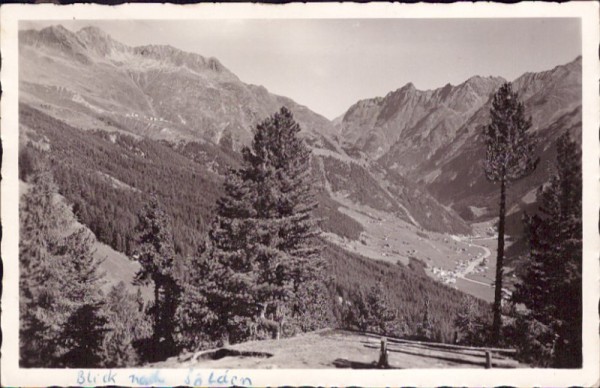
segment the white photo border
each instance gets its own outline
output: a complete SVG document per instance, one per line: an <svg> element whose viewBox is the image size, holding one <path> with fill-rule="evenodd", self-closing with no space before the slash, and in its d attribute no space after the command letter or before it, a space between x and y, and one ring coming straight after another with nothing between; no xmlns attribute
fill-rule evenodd
<svg viewBox="0 0 600 388"><path fill-rule="evenodd" d="M154 380L154 386L194 385L187 369L116 369L111 371L98 369L19 369L18 247L19 235L18 196L18 22L22 20L62 20L77 19L94 20L255 19L291 19L314 18L325 19L376 18L577 18L581 20L582 51L583 183L583 368L570 370L548 369L409 369L405 370L285 369L228 370L228 375L250 377L253 386L307 385L312 386L499 386L598 386L600 375L600 343L598 309L600 294L599 234L600 172L599 164L600 148L598 137L600 101L598 91L600 68L598 53L600 30L598 2L581 2L564 3L529 3L507 4L485 3L421 4L375 3L362 4L338 3L286 4L207 4L185 5L153 4L127 4L116 6L83 4L62 6L50 4L4 4L0 9L2 67L0 77L3 91L0 109L3 151L0 212L3 231L1 249L4 269L2 303L1 385L6 386L99 386L106 385L139 386L130 376L144 376ZM201 385L224 385L208 379L211 370L196 369L191 375L204 377ZM224 369L214 371L224 375Z"/></svg>

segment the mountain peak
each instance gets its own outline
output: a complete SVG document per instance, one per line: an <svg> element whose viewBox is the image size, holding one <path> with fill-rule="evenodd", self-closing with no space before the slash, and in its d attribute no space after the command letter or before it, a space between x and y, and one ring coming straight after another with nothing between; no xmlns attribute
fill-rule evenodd
<svg viewBox="0 0 600 388"><path fill-rule="evenodd" d="M218 59L214 57L209 57L208 60L207 64L210 69L216 72L222 72L227 70L221 63Z"/></svg>
<svg viewBox="0 0 600 388"><path fill-rule="evenodd" d="M411 82L409 82L403 86L400 90L416 90L416 89L415 85Z"/></svg>
<svg viewBox="0 0 600 388"><path fill-rule="evenodd" d="M466 80L464 83L473 85L474 84L488 84L490 83L495 84L504 82L506 81L503 77L485 76L475 75Z"/></svg>
<svg viewBox="0 0 600 388"><path fill-rule="evenodd" d="M79 30L76 34L84 46L102 57L110 56L115 51L127 51L126 46L116 41L108 34L100 28L92 26L88 26Z"/></svg>
<svg viewBox="0 0 600 388"><path fill-rule="evenodd" d="M77 33L77 35L98 36L98 37L107 38L111 38L110 37L106 32L99 28L94 26L88 26L81 28Z"/></svg>
<svg viewBox="0 0 600 388"><path fill-rule="evenodd" d="M103 30L97 27L93 26L86 26L88 27L81 28L76 34L79 38L83 40L91 43L106 42L115 42L110 35Z"/></svg>
<svg viewBox="0 0 600 388"><path fill-rule="evenodd" d="M457 87L459 90L463 90L465 92L474 93L478 96L487 99L491 94L495 92L500 85L507 81L501 77L485 76L481 76L478 75L471 77Z"/></svg>
<svg viewBox="0 0 600 388"><path fill-rule="evenodd" d="M76 34L61 25L52 25L39 30L24 30L19 32L19 44L23 44L31 46L37 49L44 49L51 48L56 49L82 63L88 63L89 59L86 53L84 46Z"/></svg>
<svg viewBox="0 0 600 388"><path fill-rule="evenodd" d="M62 41L66 43L71 42L76 38L75 34L61 25L54 25L46 27L40 30L38 34L41 40L50 43L58 43Z"/></svg>
<svg viewBox="0 0 600 388"><path fill-rule="evenodd" d="M469 78L464 82L467 83L477 83L482 82L486 79L485 78L479 75L476 75Z"/></svg>
<svg viewBox="0 0 600 388"><path fill-rule="evenodd" d="M404 96L416 91L417 91L416 87L415 86L412 82L408 82L403 86L395 90L388 92L386 96L382 98L380 97L376 97L383 101L394 96L397 98L400 96ZM373 99L367 99L370 100L375 100Z"/></svg>
<svg viewBox="0 0 600 388"><path fill-rule="evenodd" d="M40 33L45 34L66 35L72 35L73 33L62 25L58 24L59 25L54 25L46 27L40 30Z"/></svg>
<svg viewBox="0 0 600 388"><path fill-rule="evenodd" d="M521 97L528 98L541 90L550 88L563 89L569 85L576 88L581 88L581 82L582 58L579 56L573 60L565 64L559 65L549 70L538 72L527 72L513 81L513 86L521 90Z"/></svg>
<svg viewBox="0 0 600 388"><path fill-rule="evenodd" d="M564 66L568 67L572 67L581 68L582 64L582 56L580 55L578 55L574 60L564 65Z"/></svg>

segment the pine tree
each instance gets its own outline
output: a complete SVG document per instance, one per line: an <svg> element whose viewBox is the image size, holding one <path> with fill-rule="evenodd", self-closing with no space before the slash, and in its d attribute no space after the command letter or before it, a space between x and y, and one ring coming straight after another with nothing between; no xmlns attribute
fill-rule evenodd
<svg viewBox="0 0 600 388"><path fill-rule="evenodd" d="M102 348L104 337L107 331L107 318L99 313L100 305L86 303L77 308L69 317L61 334L61 345L66 349L66 353L61 358L61 362L63 366L73 368L91 368L104 366L104 355Z"/></svg>
<svg viewBox="0 0 600 388"><path fill-rule="evenodd" d="M102 346L105 334L109 331L107 317L103 314L104 296L101 290L104 275L99 269L101 262L94 254L93 243L95 239L91 232L83 228L79 228L65 239L65 245L62 254L65 260L65 277L66 282L63 292L64 296L71 304L74 310L63 326L60 336L60 344L65 352L61 358L63 365L67 367L99 367L104 365L104 354Z"/></svg>
<svg viewBox="0 0 600 388"><path fill-rule="evenodd" d="M433 340L433 334L434 324L432 319L430 315L430 300L427 298L425 301L425 306L422 319L417 328L417 335L420 339L427 340Z"/></svg>
<svg viewBox="0 0 600 388"><path fill-rule="evenodd" d="M100 288L102 275L98 271L99 261L94 257L92 248L93 236L82 227L69 234L64 232L69 229L68 211L62 200L56 196L56 189L50 171L43 170L33 173L29 190L22 198L20 212L21 229L20 242L20 319L21 362L23 366L47 367L52 366L82 366L89 367L100 366L102 362L101 340L105 332L104 321L100 312L102 296Z"/></svg>
<svg viewBox="0 0 600 388"><path fill-rule="evenodd" d="M393 331L394 323L398 317L396 311L391 308L388 301L385 296L385 290L381 282L371 288L367 295L367 304L370 310L369 317L369 323L370 329L385 335L389 334Z"/></svg>
<svg viewBox="0 0 600 388"><path fill-rule="evenodd" d="M213 334L226 342L234 342L247 336L249 326L258 313L259 308L257 296L258 278L258 264L253 247L256 233L257 215L253 207L256 195L253 182L244 178L242 171L230 171L224 185L225 195L217 201L217 215L209 233L209 241L206 259L201 261L198 269L202 275L195 285L201 291L215 315L217 332Z"/></svg>
<svg viewBox="0 0 600 388"><path fill-rule="evenodd" d="M360 288L357 293L353 298L355 302L348 313L347 320L351 325L355 326L361 331L370 331L385 335L388 334L398 334L399 325L397 312L389 306L389 303L385 296L385 291L382 283L378 283L366 290Z"/></svg>
<svg viewBox="0 0 600 388"><path fill-rule="evenodd" d="M495 296L493 312L492 340L496 343L500 340L503 272L505 223L506 207L506 189L510 183L530 175L536 167L538 162L534 155L535 139L529 131L531 124L531 120L525 118L524 105L519 100L518 93L513 91L511 83L504 83L493 97L492 106L490 110L491 122L485 129L484 136L486 147L486 155L484 167L486 178L492 182L500 184L500 198L498 232L498 242L495 285Z"/></svg>
<svg viewBox="0 0 600 388"><path fill-rule="evenodd" d="M26 145L25 147L20 147L18 155L18 163L19 169L18 173L19 175L19 179L23 181L27 181L30 175L34 173L38 169L36 165L36 156L32 146Z"/></svg>
<svg viewBox="0 0 600 388"><path fill-rule="evenodd" d="M251 180L256 191L254 207L258 221L255 245L257 249L259 268L259 298L261 302L270 304L277 310L277 306L286 305L290 310L292 320L301 315L300 306L303 302L298 299L301 287L306 287L310 282L321 281L324 263L319 256L319 247L315 240L320 231L312 214L317 205L314 195L314 187L310 172L310 150L299 136L300 127L289 110L283 107L279 112L258 125L252 145L243 149L244 164L243 173L246 180Z"/></svg>
<svg viewBox="0 0 600 388"><path fill-rule="evenodd" d="M456 327L459 331L456 339L459 343L468 345L481 346L487 344L489 341L489 332L490 326L487 318L490 318L486 315L482 315L475 302L474 298L468 297L462 302L454 322Z"/></svg>
<svg viewBox="0 0 600 388"><path fill-rule="evenodd" d="M538 213L526 219L530 247L528 272L517 287L514 297L515 301L524 304L529 309L531 318L551 328L557 336L553 364L557 367L581 367L582 293L582 176L580 147L569 138L568 134L563 134L557 141L556 173L546 188L541 188L539 197L541 203Z"/></svg>
<svg viewBox="0 0 600 388"><path fill-rule="evenodd" d="M20 301L20 362L23 367L46 367L55 365L57 356L57 342L63 322L67 320L70 310L61 293L65 284L64 265L55 255L57 248L61 243L61 238L55 231L64 229L66 223L58 203L52 201L56 188L49 171L40 171L32 176L29 189L20 199L20 232L19 249L20 271L19 281Z"/></svg>
<svg viewBox="0 0 600 388"><path fill-rule="evenodd" d="M332 297L325 283L330 284L334 279L324 277L322 272L317 277L299 289L295 296L295 307L298 312L294 317L294 323L300 331L304 332L313 331L321 328L330 326L334 320L332 312ZM322 282L323 278L327 282Z"/></svg>
<svg viewBox="0 0 600 388"><path fill-rule="evenodd" d="M205 247L201 246L196 256L189 259L186 263L186 278L182 280L183 286L181 300L176 313L177 329L177 342L181 347L190 351L194 351L219 345L217 340L222 338L225 331L218 314L222 314L220 303L227 303L224 299L220 298L219 285L219 273L223 272L217 270L217 266L222 270L217 261L209 258Z"/></svg>
<svg viewBox="0 0 600 388"><path fill-rule="evenodd" d="M136 295L128 292L126 284L122 281L112 287L106 298L105 312L109 322L110 332L104 337L103 348L105 352L106 367L131 367L139 364L140 360L138 356L134 345L142 339L150 337L152 332L152 328L145 317L141 293L139 287Z"/></svg>
<svg viewBox="0 0 600 388"><path fill-rule="evenodd" d="M133 257L142 265L135 278L135 284L142 285L152 284L154 292L154 302L150 310L153 320L153 331L150 356L154 359L164 358L172 355L175 350L175 343L173 338L174 328L174 318L180 290L173 276L174 251L170 226L166 214L159 204L156 196L152 195L150 200L138 216L138 223L136 227L136 248Z"/></svg>
<svg viewBox="0 0 600 388"><path fill-rule="evenodd" d="M69 261L69 265L65 268L68 278L72 281L64 291L68 294L69 299L81 304L94 304L102 302L103 298L101 288L104 283L104 273L100 272L100 266L103 261L96 257L93 246L95 239L90 231L81 227L65 238L63 247L61 247L59 254L63 256Z"/></svg>
<svg viewBox="0 0 600 388"><path fill-rule="evenodd" d="M347 310L345 320L350 327L354 326L361 331L367 331L370 329L371 321L371 312L370 307L367 301L366 293L363 288L359 288L354 294L352 298L353 302Z"/></svg>
<svg viewBox="0 0 600 388"><path fill-rule="evenodd" d="M285 324L295 325L305 311L300 310L309 302L300 290L313 282L319 282L323 266L316 241L319 231L312 214L317 202L313 198L312 182L309 174L310 150L299 136L300 128L287 108L283 109L258 125L251 146L242 150L243 166L229 174L224 185L225 195L217 202L217 215L209 233L206 260L202 260L203 284L196 284L196 290L202 294L214 315L214 327L220 328L220 337L233 342L254 336L261 322L278 322L277 334Z"/></svg>

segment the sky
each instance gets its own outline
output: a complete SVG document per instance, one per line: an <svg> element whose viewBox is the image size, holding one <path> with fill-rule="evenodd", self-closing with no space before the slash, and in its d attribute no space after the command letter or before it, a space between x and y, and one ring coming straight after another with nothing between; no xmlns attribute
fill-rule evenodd
<svg viewBox="0 0 600 388"><path fill-rule="evenodd" d="M450 83L456 85L475 75L486 76L500 76L511 81L525 72L546 70L571 61L581 53L581 27L579 19L555 18L513 19L296 19L289 20L248 19L164 21L79 21L22 23L21 28L41 28L53 24L60 24L74 31L89 25L100 27L115 39L128 45L166 44L207 57L215 57L244 82L263 86L273 93L289 97L330 119L341 115L358 100L385 95L411 81L418 89L434 89Z"/></svg>

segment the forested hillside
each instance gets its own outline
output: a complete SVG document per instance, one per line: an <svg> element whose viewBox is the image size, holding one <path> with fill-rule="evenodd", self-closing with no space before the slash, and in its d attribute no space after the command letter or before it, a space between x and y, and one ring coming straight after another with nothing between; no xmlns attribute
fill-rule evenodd
<svg viewBox="0 0 600 388"><path fill-rule="evenodd" d="M101 131L81 131L26 105L22 105L20 111L22 128L27 128L25 132L37 147L26 147L20 158L35 158L36 149L47 143L54 161L55 177L62 193L72 204L77 217L95 233L98 239L127 254L131 253L130 243L137 213L150 193L155 192L162 203L168 204L167 208L173 223L173 234L176 252L184 257L195 252L212 219L215 202L221 192L221 186L224 174L239 162L234 154L229 154L210 144L190 143L179 145L116 133L108 133ZM324 230L355 238L361 229L357 223L337 210L337 206L324 193L320 197L324 205L318 211Z"/></svg>
<svg viewBox="0 0 600 388"><path fill-rule="evenodd" d="M182 256L194 252L210 220L208 216L219 194L220 177L202 166L155 141L125 135L100 132L81 131L27 106L22 106L20 111L21 125L27 127L37 135L43 137L49 144L51 156L55 162L53 167L60 192L73 206L75 215L94 232L100 240L112 246L119 251L130 254L131 250L129 246L136 221L135 215L150 193L156 192L162 202L170 204L169 211L172 218L176 249ZM26 153L20 157L28 157Z"/></svg>
<svg viewBox="0 0 600 388"><path fill-rule="evenodd" d="M219 168L215 163L213 173L183 154L200 158L212 149L197 144L184 148L120 134L77 130L30 107L21 105L21 118L23 147L20 154L21 178L27 180L34 176L36 161L49 157L52 161L52 172L56 176L58 192L72 205L75 216L92 230L100 240L131 257L135 249L135 230L142 204L147 203L150 193L155 193L163 205L172 228L170 232L174 242L175 252L174 269L181 275L190 265L189 256L196 256L212 220L215 203L222 194L223 176L218 173ZM355 320L359 311L355 309L363 303L370 290L382 288L386 290L381 296L391 311L397 311L395 333L399 335L414 336L422 335L423 316L427 316L432 328L427 334L429 338L444 341L451 341L457 328L453 325L455 314L469 297L436 282L425 274L421 265L415 263L407 267L374 261L346 252L337 246L323 242L322 257L327 264L329 308L333 326L360 328L360 323ZM314 192L322 204L315 214L324 218L322 224L343 235L355 238L360 227L355 221L345 222L347 217L338 211L322 188ZM217 160L238 163L235 154L222 154ZM486 310L485 304L479 303L481 314ZM134 290L130 285L124 284L125 289Z"/></svg>
<svg viewBox="0 0 600 388"><path fill-rule="evenodd" d="M428 314L429 333L427 339L443 342L453 342L455 334L461 330L454 321L457 315L469 301L474 304L473 318L489 313L489 305L459 291L433 281L424 271L422 264L416 261L407 266L382 262L370 259L346 251L326 242L323 253L330 263L333 289L332 297L335 316L343 327L358 328L344 319L344 314L374 288L383 294L379 295L389 308L398 310L399 328L394 334L401 336L416 337L422 336L423 319Z"/></svg>

